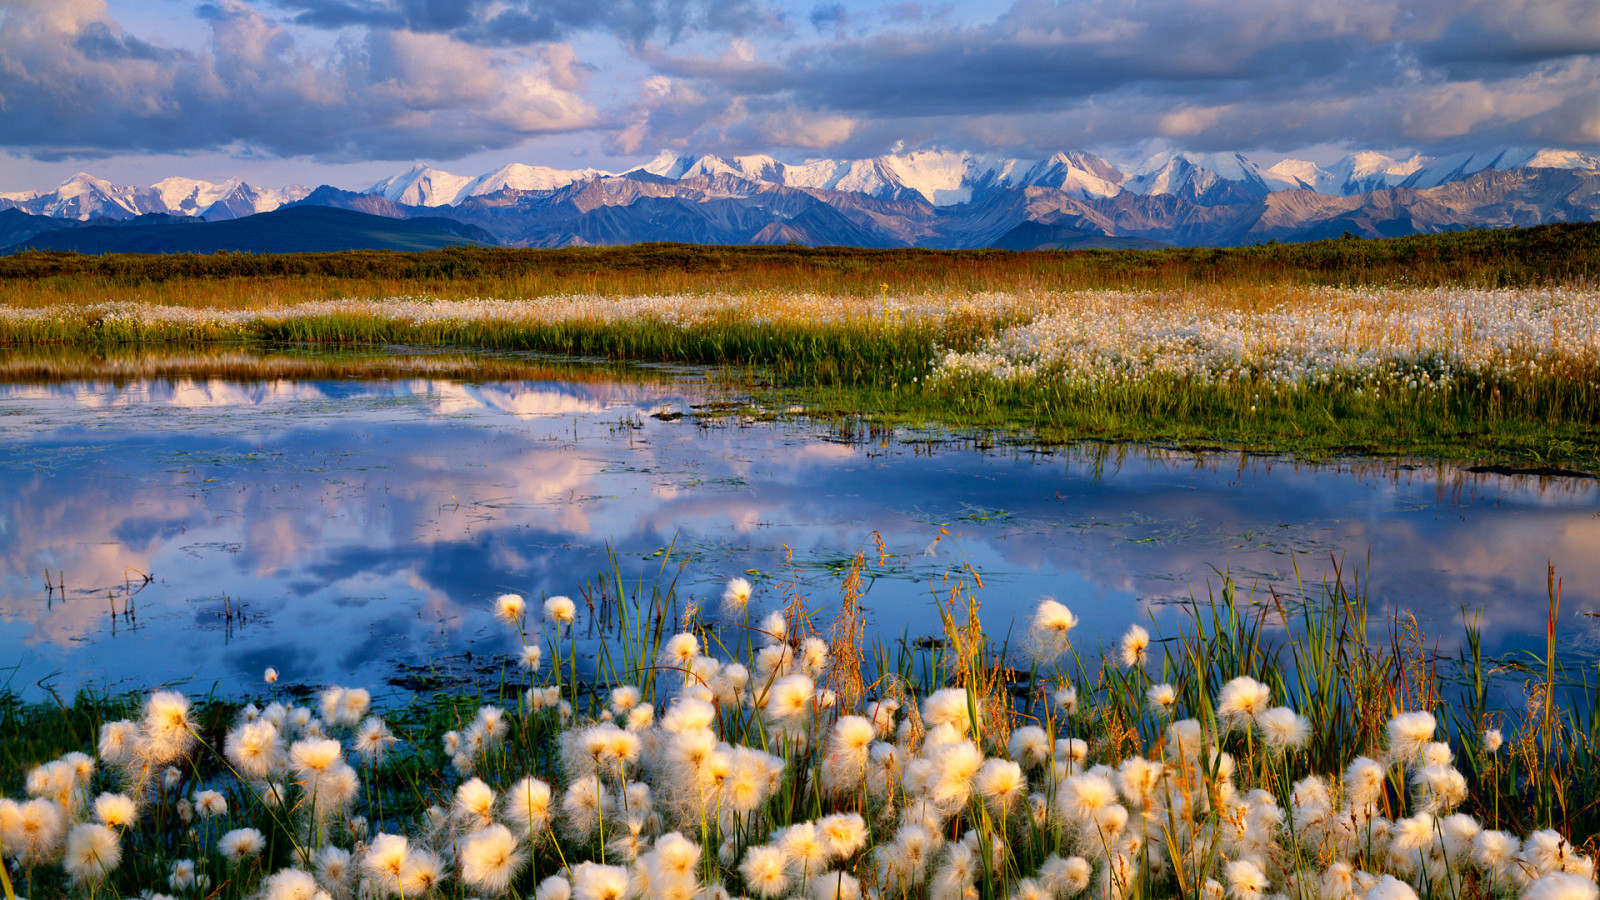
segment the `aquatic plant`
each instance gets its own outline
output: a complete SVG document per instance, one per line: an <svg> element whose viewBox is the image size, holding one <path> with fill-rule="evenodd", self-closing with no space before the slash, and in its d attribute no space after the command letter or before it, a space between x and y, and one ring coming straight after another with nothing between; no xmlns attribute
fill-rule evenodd
<svg viewBox="0 0 1600 900"><path fill-rule="evenodd" d="M99 724L96 743L29 767L20 798L0 798L0 847L8 883L24 896L324 897L758 898L1134 898L1595 898L1596 815L1590 797L1595 781L1594 688L1528 716L1488 712L1470 696L1453 708L1399 646L1369 639L1364 601L1333 584L1323 605L1243 605L1231 585L1170 637L1134 628L1111 648L1089 647L1072 634L1077 618L1060 602L1041 600L1016 660L986 635L973 594L956 585L941 608L946 637L926 648L863 645L859 626L837 625L831 642L813 632L803 597L756 617L753 585L734 578L720 612L698 604L677 619L668 600L613 595L597 610L552 596L538 621L518 594L485 600L522 646L506 669L527 676L491 701L449 696L380 716L363 689L325 688L316 708L277 701L239 706L155 691L134 715ZM580 623L603 632L603 653L580 667L562 639ZM1553 668L1530 686L1540 703L1557 689ZM546 670L538 647L565 661ZM846 613L858 593L846 578Z"/></svg>

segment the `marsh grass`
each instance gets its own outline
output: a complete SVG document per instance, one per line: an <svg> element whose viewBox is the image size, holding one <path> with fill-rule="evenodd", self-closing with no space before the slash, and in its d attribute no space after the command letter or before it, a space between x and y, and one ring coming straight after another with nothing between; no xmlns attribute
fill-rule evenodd
<svg viewBox="0 0 1600 900"><path fill-rule="evenodd" d="M213 696L191 702L184 726L198 741L161 777L130 787L138 766L104 763L60 795L47 785L50 759L94 748L106 722L138 719L143 696L81 694L71 702L22 703L13 693L0 694L0 795L58 796L69 821L90 820L85 804L102 791L126 790L141 803L137 821L117 831L122 863L109 872L68 880L48 853L9 869L23 896L129 896L145 892L212 898L299 896L267 879L333 848L351 851L358 872L385 834L402 835L438 877L404 896L584 896L589 862L621 865L633 885L617 897L766 895L742 860L813 822L862 829L860 841L826 868L832 887L817 888L821 870L791 869L788 886L814 896L942 897L959 856L972 864L954 886L982 898L1024 897L1070 856L1093 870L1098 882L1039 896L1114 898L1207 896L1251 861L1284 897L1326 897L1325 877L1341 859L1372 884L1338 896L1367 897L1383 874L1397 875L1423 897L1518 896L1561 868L1591 880L1600 831L1599 686L1563 666L1555 653L1560 581L1551 574L1549 650L1521 667L1484 660L1473 628L1460 659L1438 660L1409 618L1375 630L1364 597L1337 577L1310 603L1254 595L1225 576L1170 635L1156 634L1132 666L1106 640L1076 639L1065 653L1020 650L1023 635L984 626L979 572L967 570L942 589L940 640L890 641L864 633L856 611L870 550L845 569L830 641L818 638L808 598L772 583L766 616L719 613L678 594L671 575L630 585L616 564L582 589L576 622L538 621L536 610L501 616L520 639L564 663L528 672L508 658L500 684L481 692L391 698L383 714L398 742L378 763L359 757L356 718L342 718L345 693L323 694L321 718L274 685L254 704ZM269 776L287 802L263 804L261 781L240 777L222 749L244 721L271 721L297 754L325 734L339 741L360 775L359 795L315 815L317 777ZM1364 758L1382 770L1365 839L1338 852L1301 830L1316 827L1307 779L1339 775ZM1485 830L1499 829L1558 852L1555 863L1531 850L1503 865L1479 864L1456 842L1414 867L1398 847L1411 824L1442 828L1451 812ZM525 862L488 887L467 869L490 822L517 822L507 805L525 776L551 786L550 824L524 825L514 851ZM1277 745L1264 725L1228 726L1230 693L1242 683L1306 719L1303 738ZM1428 796L1422 763L1403 763L1395 730L1398 714L1427 715L1425 751L1459 776L1463 792L1444 803ZM756 805L730 813L723 756L739 751L778 766ZM582 782L597 773L606 796L626 785L650 784L643 806L584 806ZM1070 798L1102 774L1118 786L1087 830ZM219 855L218 838L239 827L259 830L262 852L234 863ZM659 869L676 833L693 845L692 879L672 882ZM393 894L369 865L367 888L317 872L318 886L336 896ZM873 734L874 750L853 763L842 742L852 721ZM1487 699L1496 683L1528 696L1525 708L1494 708ZM200 790L220 790L228 812L208 818L195 811ZM1021 794L996 795L1011 759L1024 763ZM931 840L943 848L908 864L906 840ZM1230 756L1185 754L1180 732ZM1159 762L1155 796L1129 774ZM580 628L600 649L579 661L572 635ZM716 750L684 761L703 727ZM626 733L637 743L611 763L609 742ZM171 879L179 860L189 860L199 882ZM1043 762L1026 750L1027 729L1039 729ZM1171 706L1155 707L1151 689L1171 686ZM17 855L15 822L6 819L6 855ZM492 811L462 811L487 790ZM1485 743L1492 728L1506 746Z"/></svg>
<svg viewBox="0 0 1600 900"><path fill-rule="evenodd" d="M1523 229L1495 229L1379 240L1341 240L1219 249L1190 248L1144 251L1011 252L1007 251L870 250L851 248L743 247L660 244L557 250L457 248L419 253L368 251L323 254L93 255L32 251L0 258L0 304L32 306L93 303L112 297L151 303L229 308L356 296L431 294L449 299L597 294L623 296L709 292L764 293L812 292L865 298L887 292L906 293L1104 289L1171 290L1218 284L1226 287L1340 285L1519 287L1592 281L1600 272L1600 225L1576 222Z"/></svg>
<svg viewBox="0 0 1600 900"><path fill-rule="evenodd" d="M99 381L121 384L150 379L190 378L244 381L360 378L382 380L433 378L481 382L504 381L559 381L571 383L625 382L640 383L663 380L661 374L626 365L609 365L597 360L569 360L557 357L542 358L480 351L464 352L412 347L323 347L230 343L224 344L165 345L158 348L140 345L37 347L12 350L0 357L0 382L40 383Z"/></svg>
<svg viewBox="0 0 1600 900"><path fill-rule="evenodd" d="M1600 316L1592 280L1600 250L1600 225L1575 225L1400 239L1208 250L1058 253L820 250L660 245L569 251L450 250L423 254L366 253L275 256L90 257L35 252L0 259L0 343L9 358L42 347L109 348L288 342L339 348L385 346L464 347L706 366L755 393L758 407L799 406L816 415L1011 431L1033 441L1140 440L1191 446L1239 446L1313 456L1390 453L1600 472Z"/></svg>

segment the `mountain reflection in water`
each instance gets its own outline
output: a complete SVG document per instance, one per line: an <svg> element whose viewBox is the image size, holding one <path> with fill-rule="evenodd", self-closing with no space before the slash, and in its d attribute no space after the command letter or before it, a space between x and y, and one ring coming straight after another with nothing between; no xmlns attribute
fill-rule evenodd
<svg viewBox="0 0 1600 900"><path fill-rule="evenodd" d="M781 605L780 582L793 581L824 613L837 599L842 566L860 549L873 559L865 606L874 633L893 638L938 632L935 605L969 566L981 576L982 617L996 636L1045 594L1062 600L1083 618L1076 635L1089 654L1136 621L1170 632L1183 617L1177 602L1218 589L1223 569L1246 591L1296 596L1295 565L1313 597L1338 563L1368 591L1375 620L1405 608L1416 612L1431 644L1450 653L1461 639L1461 610L1476 611L1491 654L1543 646L1547 559L1564 579L1563 651L1592 654L1600 608L1600 509L1595 481L1470 475L1450 466L1398 467L1385 461L1318 467L1259 457L1104 446L1052 452L988 449L920 434L852 441L801 419L766 422L696 413L689 380L468 382L447 379L239 381L185 377L0 385L0 659L13 690L190 683L196 689L253 690L268 664L293 682L380 686L401 667L472 653L480 662L513 649L490 612L498 592L580 595L614 552L630 584L675 580L681 598L717 598L727 577L755 569L757 609ZM878 566L874 531L892 556Z"/></svg>

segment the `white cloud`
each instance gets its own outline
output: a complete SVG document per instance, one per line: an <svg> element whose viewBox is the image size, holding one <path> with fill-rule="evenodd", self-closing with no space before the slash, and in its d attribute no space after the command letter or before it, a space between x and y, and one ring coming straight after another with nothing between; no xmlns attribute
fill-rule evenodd
<svg viewBox="0 0 1600 900"><path fill-rule="evenodd" d="M361 40L344 40L321 52L302 49L288 30L239 0L223 0L200 7L212 33L203 52L157 47L124 32L98 0L56 2L11 2L0 31L0 141L38 157L214 149L241 144L274 155L344 159L408 157L423 154L444 158L488 147L510 147L535 134L580 130L596 125L600 116L584 95L585 68L562 43L510 50L476 46L446 35L372 30Z"/></svg>

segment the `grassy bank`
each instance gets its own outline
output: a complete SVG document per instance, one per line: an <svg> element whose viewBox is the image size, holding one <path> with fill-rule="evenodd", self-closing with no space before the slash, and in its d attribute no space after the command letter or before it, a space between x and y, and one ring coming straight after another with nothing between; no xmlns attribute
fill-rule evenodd
<svg viewBox="0 0 1600 900"><path fill-rule="evenodd" d="M857 603L873 563L859 555L843 583L835 622L818 630L802 596L731 582L721 603L689 603L668 588L628 597L614 575L588 587L596 609L552 597L540 608L510 594L488 602L523 644L501 689L487 695L440 695L376 712L366 691L329 687L305 704L269 683L257 703L176 695L81 697L66 705L0 704L0 794L0 850L21 896L308 897L565 897L1058 898L1342 898L1585 897L1600 836L1600 685L1574 681L1552 651L1562 619L1552 578L1549 654L1510 671L1480 658L1473 631L1449 683L1409 618L1373 633L1363 599L1335 585L1304 609L1250 602L1227 585L1173 634L1082 635L1064 606L1043 601L1026 631L986 632L974 597L957 585L943 605L944 640L922 646L866 638ZM593 629L603 636L596 658L575 660L571 633ZM1527 701L1501 710L1487 700L1496 680L1507 679Z"/></svg>
<svg viewBox="0 0 1600 900"><path fill-rule="evenodd" d="M867 250L855 248L735 247L662 244L558 250L460 248L419 253L369 252L269 255L86 255L32 252L0 257L0 304L30 306L94 302L111 297L177 305L234 307L358 296L426 294L450 299L591 294L609 296L692 293L807 292L864 297L882 292L909 293L1104 289L1169 290L1209 285L1344 285L1517 287L1593 281L1600 276L1600 223L1574 223L1523 229L1484 230L1381 240L1343 240L1219 249L1191 248L1145 251L1012 252L1004 251Z"/></svg>
<svg viewBox="0 0 1600 900"><path fill-rule="evenodd" d="M112 347L294 341L332 347L383 344L541 351L613 360L660 361L721 367L767 407L801 406L818 415L1008 431L1028 440L1133 440L1325 455L1391 453L1600 473L1600 296L1589 281L1600 256L1600 224L1395 239L1211 250L1051 253L825 250L659 246L561 251L454 250L431 254L121 257L26 254L0 259L0 348Z"/></svg>

